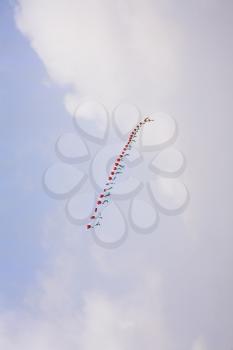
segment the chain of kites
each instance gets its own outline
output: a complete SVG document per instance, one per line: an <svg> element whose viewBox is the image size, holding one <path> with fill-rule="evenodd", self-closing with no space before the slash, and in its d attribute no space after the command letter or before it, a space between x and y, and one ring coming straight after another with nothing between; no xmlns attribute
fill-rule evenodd
<svg viewBox="0 0 233 350"><path fill-rule="evenodd" d="M101 226L101 220L103 219L102 214L102 210L109 204L111 196L111 191L116 182L118 175L122 174L125 167L124 161L126 157L130 155L129 151L132 149L132 143L135 142L139 131L146 123L154 121L147 116L143 121L139 122L130 134L127 142L123 148L121 154L117 157L110 173L108 177L108 180L105 185L106 186L103 190L103 194L101 192L97 198L96 205L93 215L92 214L90 218L92 223L87 224L86 227L88 229L94 228L96 226Z"/></svg>

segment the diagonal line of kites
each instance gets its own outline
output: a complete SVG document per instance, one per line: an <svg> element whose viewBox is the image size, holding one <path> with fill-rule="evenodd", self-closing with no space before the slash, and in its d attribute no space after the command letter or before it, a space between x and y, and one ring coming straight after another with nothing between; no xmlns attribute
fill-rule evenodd
<svg viewBox="0 0 233 350"><path fill-rule="evenodd" d="M110 201L111 196L111 192L116 182L118 175L122 174L125 167L124 161L126 157L130 155L129 151L131 151L133 142L136 142L137 135L141 128L147 123L154 121L147 116L143 121L139 122L131 132L129 135L127 142L124 146L121 153L116 159L109 174L107 182L105 184L106 187L102 190L104 191L98 195L95 208L93 213L90 218L91 222L86 225L87 230L101 225L101 220L103 219L102 215L102 211Z"/></svg>

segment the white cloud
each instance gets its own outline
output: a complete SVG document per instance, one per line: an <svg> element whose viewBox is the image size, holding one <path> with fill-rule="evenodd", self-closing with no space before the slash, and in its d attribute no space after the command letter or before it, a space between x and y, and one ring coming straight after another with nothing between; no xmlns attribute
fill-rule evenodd
<svg viewBox="0 0 233 350"><path fill-rule="evenodd" d="M194 342L192 348L192 350L208 350L205 342L202 336L198 337Z"/></svg>
<svg viewBox="0 0 233 350"><path fill-rule="evenodd" d="M224 252L208 250L203 239L200 245L193 248L186 242L183 227L167 219L150 241L134 237L129 244L114 252L100 251L87 236L79 235L76 227L65 226L59 212L47 225L48 236L45 240L45 245L49 250L50 263L45 266L40 273L37 284L33 286L26 297L23 309L0 314L0 348L6 350L49 350L55 348L59 350L85 350L103 348L131 350L151 349L168 350L184 349L187 342L192 350L208 350L204 341L201 337L192 344L194 335L203 331L206 337L216 337L213 333L213 319L208 310L220 314L216 328L223 339L232 333L230 327L226 330L224 320L228 319L222 310L222 300L223 290L229 290L226 276L221 285L223 289L211 288L219 277L217 271L228 270L229 262L222 263ZM186 126L193 117L192 132L187 134L197 150L192 155L194 159L208 167L208 154L203 153L207 142L205 126L199 130L198 148L196 141L196 128L205 121L205 111L199 114L197 103L215 96L220 106L219 94L220 90L216 88L216 95L209 93L202 76L205 66L210 74L203 77L211 82L215 74L215 64L209 66L209 62L217 63L214 57L218 57L219 48L206 35L206 17L196 21L191 7L186 6L180 17L181 6L173 17L175 21L168 19L161 10L163 1L124 1L102 0L98 2L74 0L19 0L16 12L16 20L19 28L29 39L32 46L46 67L50 79L69 90L64 98L67 109L71 114L76 104L76 98L91 96L109 106L117 104L122 99L130 99L141 107L151 111L151 106L178 90L182 79L182 37L179 25L180 18L189 36L190 43L186 45L186 52L194 57L188 58L183 72L189 81L176 101L171 98L169 108L179 105L178 111L183 113ZM199 205L204 201L199 187L195 193L198 220L189 224L188 231L200 223L199 233L202 238L217 227L222 236L222 224L217 221L212 226L207 218L214 214L207 210L208 196L204 200L205 208ZM214 165L212 173L207 174L207 168L201 170L199 176L213 180L216 169ZM224 27L225 23L217 28L215 17L210 20L211 38L215 38L211 29ZM197 177L193 182L197 183L199 168L195 162L190 168ZM214 291L218 297L207 295L207 291ZM216 56L212 54L211 45L216 46ZM182 94L187 99L182 110ZM164 276L155 271L158 264ZM217 240L210 245L212 250L214 245L220 247ZM219 181L217 176L213 183L214 189ZM166 298L166 310L163 309L163 298ZM214 99L209 108L212 116ZM200 318L204 320L202 326L196 321ZM224 153L217 142L217 151ZM211 150L211 154L216 154L216 147ZM163 277L167 284L163 290ZM218 108L215 119L219 120ZM214 147L214 140L208 139ZM192 215L196 213L193 207ZM103 329L108 331L107 336Z"/></svg>
<svg viewBox="0 0 233 350"><path fill-rule="evenodd" d="M77 234L77 227L71 227L60 212L46 223L46 233L44 245L48 252L50 262L38 273L38 280L25 297L25 302L22 310L15 311L10 318L3 313L0 317L0 321L4 330L0 336L0 343L5 350L43 350L55 349L60 350L125 349L123 350L155 349L172 350L170 335L163 312L161 292L161 275L149 266L147 253L140 252L141 260L137 257L141 249L129 253L127 249L116 253L101 251L84 237ZM154 98L155 94L172 93L179 80L179 58L180 34L176 24L170 22L159 14L159 2L143 1L109 1L49 0L19 0L16 12L16 20L18 27L29 39L31 45L45 65L50 79L69 90L64 98L66 108L72 115L78 99L88 96L93 97L107 105L119 103L121 99L142 100ZM118 290L121 283L126 288L123 294ZM114 276L112 283L120 283L115 289L111 285L111 276Z"/></svg>
<svg viewBox="0 0 233 350"><path fill-rule="evenodd" d="M43 268L38 276L38 282L31 289L25 298L25 302L22 309L6 313L0 313L0 348L6 350L27 350L31 349L40 350L49 350L55 348L59 350L74 350L111 349L140 350L144 348L151 350L156 347L165 350L173 350L167 325L164 317L161 293L162 282L160 274L143 263L147 255L141 252L140 261L134 252L129 253L127 249L123 251L120 262L118 253L112 255L92 244L92 250L86 236L77 233L77 227L72 227L65 219L63 214L59 211L46 222L44 242L50 257L49 262ZM116 281L119 277L119 272L124 280L135 281L135 276L130 273L133 266L137 271L137 289L129 284L125 286L125 293L113 292L110 284L104 289L103 284L109 281L110 271ZM125 269L128 259L132 259L128 265L130 269ZM102 269L101 265L107 265L112 264L106 269ZM97 277L97 283L93 280Z"/></svg>
<svg viewBox="0 0 233 350"><path fill-rule="evenodd" d="M16 12L16 20L19 28L29 39L32 46L43 62L52 80L62 85L71 86L71 91L83 96L92 96L107 104L113 102L118 103L120 99L148 99L172 93L179 83L181 62L181 34L177 22L173 22L161 14L161 1L108 1L104 0L96 2L89 0L84 2L79 0L72 0L68 2L64 0L19 0L19 5Z"/></svg>

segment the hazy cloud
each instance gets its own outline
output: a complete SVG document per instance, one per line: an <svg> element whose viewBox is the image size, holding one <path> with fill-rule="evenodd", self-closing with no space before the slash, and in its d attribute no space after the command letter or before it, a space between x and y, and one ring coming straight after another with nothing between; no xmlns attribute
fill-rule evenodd
<svg viewBox="0 0 233 350"><path fill-rule="evenodd" d="M61 85L71 86L71 92L75 92L82 96L88 95L99 99L105 103L117 102L121 99L136 99L147 98L147 94L160 96L166 93L172 93L179 83L181 71L181 44L182 40L180 28L177 23L165 16L162 11L161 1L110 1L102 0L98 2L89 0L84 2L75 0L66 1L20 0L16 12L16 20L19 28L29 39L32 46L43 62L51 79Z"/></svg>

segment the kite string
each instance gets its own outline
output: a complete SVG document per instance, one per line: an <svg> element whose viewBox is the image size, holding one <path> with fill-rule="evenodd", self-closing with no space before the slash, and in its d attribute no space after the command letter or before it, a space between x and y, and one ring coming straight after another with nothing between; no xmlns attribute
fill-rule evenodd
<svg viewBox="0 0 233 350"><path fill-rule="evenodd" d="M87 224L86 227L88 229L93 228L96 226L100 226L100 220L103 219L102 212L100 208L104 209L110 204L111 198L111 191L115 184L118 175L122 174L125 167L124 161L126 157L127 157L131 154L127 153L132 150L132 143L135 142L139 131L147 122L154 121L147 116L143 121L139 122L129 135L128 141L124 146L120 154L116 159L111 171L108 177L108 181L104 185L108 187L103 188L103 192L98 195L94 212L91 216L92 223Z"/></svg>

